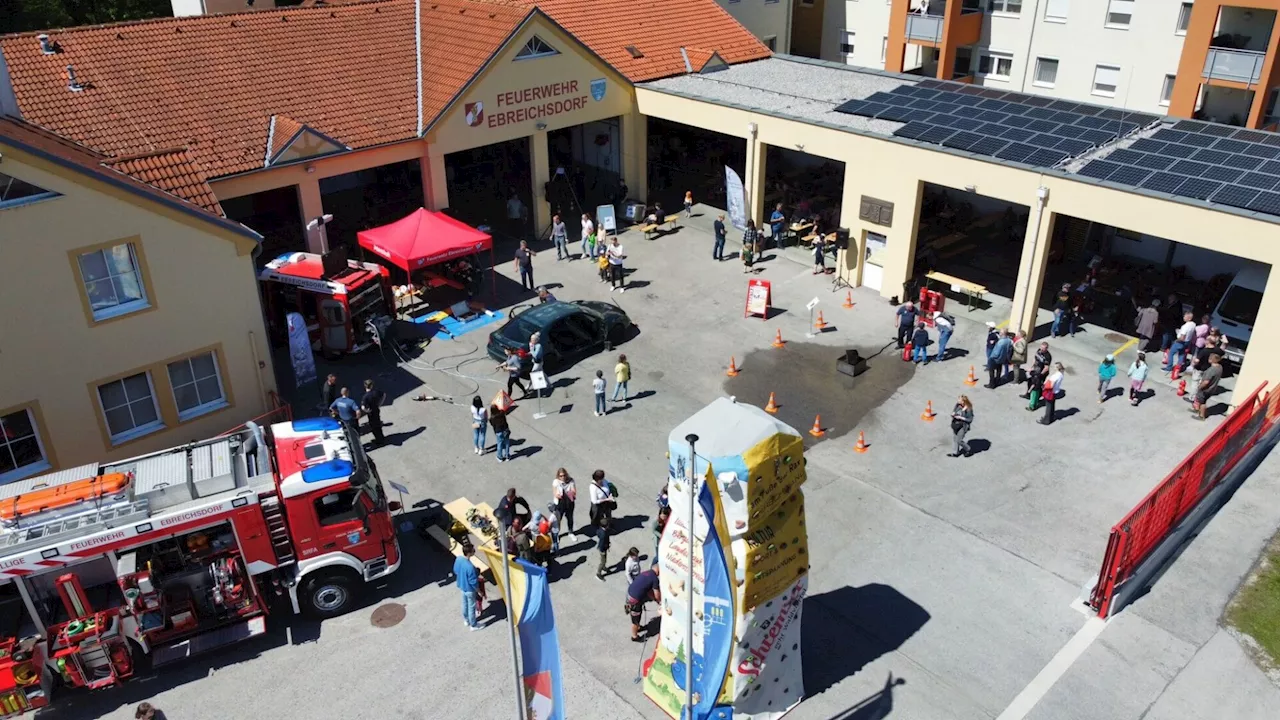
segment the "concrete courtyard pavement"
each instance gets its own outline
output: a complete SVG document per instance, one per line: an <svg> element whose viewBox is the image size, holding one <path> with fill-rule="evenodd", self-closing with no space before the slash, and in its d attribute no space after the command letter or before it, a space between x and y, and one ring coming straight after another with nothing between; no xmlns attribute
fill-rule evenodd
<svg viewBox="0 0 1280 720"><path fill-rule="evenodd" d="M547 504L556 467L566 467L584 491L592 470L602 468L621 489L611 562L632 546L651 556L653 500L666 478L665 449L669 430L719 395L762 406L774 391L782 418L803 433L820 413L827 437L807 440L811 581L802 621L807 698L788 718L1059 718L1226 717L1207 705L1180 701L1205 686L1223 694L1238 681L1249 689L1231 717L1251 719L1280 700L1274 687L1234 678L1242 663L1221 667L1233 652L1215 622L1225 602L1279 521L1277 460L1267 460L1149 593L1110 623L1028 714L1001 715L1073 638L1089 621L1072 603L1099 568L1109 528L1219 421L1191 421L1185 404L1164 387L1136 409L1119 397L1100 405L1093 391L1096 359L1053 346L1068 372L1057 424L1039 426L1011 385L991 391L962 383L976 355L920 367L901 362L891 345L893 309L872 291L854 290L855 309L805 266L777 256L762 263L780 312L766 321L741 316L747 280L738 261L712 262L709 213L650 242L631 231L622 235L631 272L626 293L610 292L587 262L555 262L554 249L535 258L537 280L561 298L614 300L638 323L640 334L619 348L633 362L632 402L599 419L591 414L590 379L598 368L610 375L614 355L591 357L557 376L544 419L533 421L534 399L522 401L512 417L515 461L503 464L471 454L467 400L476 393L488 400L501 386L492 360L482 357L486 331L434 343L409 367L388 368L364 357L339 366L344 384L375 376L394 396L384 415L392 445L373 451L382 475L409 486L408 505L465 497L492 502L513 485L536 507ZM364 609L321 624L273 617L269 637L109 692L74 698L50 717L132 717L132 704L147 698L178 720L226 719L230 702L249 695L256 715L272 717L510 718L513 699L506 630L500 623L470 634L459 620L459 594L446 582L452 556L409 533L402 535L406 563ZM585 541L566 544L552 589L562 648L569 718L663 718L633 682L643 649L628 641L621 577L594 580L595 555ZM952 459L947 415L960 392L976 403L972 458ZM985 327L956 313L961 323L950 346L980 355ZM851 380L835 373L835 357L851 346L870 359L868 372ZM406 620L387 630L370 625L371 608L387 601L406 605ZM814 296L832 328L810 340L805 305ZM499 249L504 295L514 297L509 249ZM454 396L457 404L409 400L422 392ZM851 451L858 430L866 433L869 453ZM724 376L731 355L743 371L736 379ZM919 418L928 400L939 417L932 423ZM788 343L784 350L769 347L777 329Z"/></svg>

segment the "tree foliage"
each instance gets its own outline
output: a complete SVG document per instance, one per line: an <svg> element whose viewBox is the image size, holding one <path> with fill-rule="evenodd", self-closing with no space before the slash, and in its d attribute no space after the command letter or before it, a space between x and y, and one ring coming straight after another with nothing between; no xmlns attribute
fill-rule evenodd
<svg viewBox="0 0 1280 720"><path fill-rule="evenodd" d="M0 34L100 24L151 18L172 16L172 6L170 0L0 0Z"/></svg>

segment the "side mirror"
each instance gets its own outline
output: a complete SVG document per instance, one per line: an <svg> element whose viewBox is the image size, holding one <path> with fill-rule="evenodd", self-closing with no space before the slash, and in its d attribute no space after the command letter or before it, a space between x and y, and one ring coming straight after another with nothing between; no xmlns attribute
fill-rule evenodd
<svg viewBox="0 0 1280 720"><path fill-rule="evenodd" d="M403 506L399 501L389 501L387 507L390 512L397 512L401 510Z"/></svg>

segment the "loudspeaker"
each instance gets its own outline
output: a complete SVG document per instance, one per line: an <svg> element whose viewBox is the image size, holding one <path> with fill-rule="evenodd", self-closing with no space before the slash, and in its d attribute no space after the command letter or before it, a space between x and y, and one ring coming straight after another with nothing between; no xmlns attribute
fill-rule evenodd
<svg viewBox="0 0 1280 720"><path fill-rule="evenodd" d="M837 228L835 232L835 246L837 250L849 250L850 234L850 230L847 228Z"/></svg>
<svg viewBox="0 0 1280 720"><path fill-rule="evenodd" d="M347 246L341 245L322 255L322 275L326 278L334 277L344 272L348 269L348 259Z"/></svg>

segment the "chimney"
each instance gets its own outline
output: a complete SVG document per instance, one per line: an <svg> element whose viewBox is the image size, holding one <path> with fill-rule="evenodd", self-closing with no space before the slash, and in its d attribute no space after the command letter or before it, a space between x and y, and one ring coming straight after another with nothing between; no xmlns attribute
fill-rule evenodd
<svg viewBox="0 0 1280 720"><path fill-rule="evenodd" d="M56 45L52 42L47 34L39 34L37 37L42 53L46 55L57 53Z"/></svg>
<svg viewBox="0 0 1280 720"><path fill-rule="evenodd" d="M68 89L73 92L79 92L85 88L76 78L74 69L72 65L68 65L66 68L68 79Z"/></svg>

